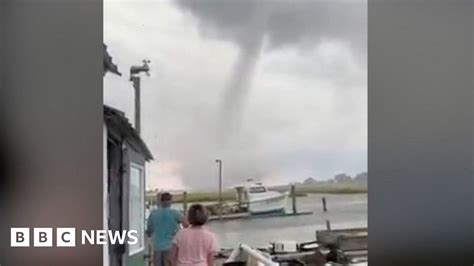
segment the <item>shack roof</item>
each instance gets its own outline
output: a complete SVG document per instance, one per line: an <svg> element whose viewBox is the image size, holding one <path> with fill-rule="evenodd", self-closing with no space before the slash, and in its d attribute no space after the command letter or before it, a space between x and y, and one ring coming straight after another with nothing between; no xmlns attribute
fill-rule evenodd
<svg viewBox="0 0 474 266"><path fill-rule="evenodd" d="M104 75L108 72L110 72L120 76L122 75L118 69L117 65L113 63L112 58L112 56L108 53L107 46L106 44L103 44L104 53L103 62L104 71Z"/></svg>
<svg viewBox="0 0 474 266"><path fill-rule="evenodd" d="M145 159L148 161L153 160L153 156L148 148L145 143L138 134L136 130L131 125L123 112L117 109L104 105L104 121L108 128L110 133L121 139L127 139L131 146L138 152L145 156Z"/></svg>

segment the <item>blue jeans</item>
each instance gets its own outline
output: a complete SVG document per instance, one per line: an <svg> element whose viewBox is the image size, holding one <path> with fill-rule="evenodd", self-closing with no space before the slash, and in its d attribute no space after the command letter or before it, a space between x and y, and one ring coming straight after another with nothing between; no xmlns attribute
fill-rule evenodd
<svg viewBox="0 0 474 266"><path fill-rule="evenodd" d="M155 250L153 254L153 265L156 266L170 266L171 264L171 259L169 253L170 253L169 250Z"/></svg>

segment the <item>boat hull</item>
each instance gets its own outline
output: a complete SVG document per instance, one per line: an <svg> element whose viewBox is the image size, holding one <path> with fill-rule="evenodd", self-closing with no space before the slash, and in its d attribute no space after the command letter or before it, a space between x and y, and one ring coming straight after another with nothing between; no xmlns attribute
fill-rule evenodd
<svg viewBox="0 0 474 266"><path fill-rule="evenodd" d="M275 213L283 213L285 212L287 197L286 193L278 196L269 198L254 200L255 201L250 201L249 204L248 210L251 215L257 215Z"/></svg>

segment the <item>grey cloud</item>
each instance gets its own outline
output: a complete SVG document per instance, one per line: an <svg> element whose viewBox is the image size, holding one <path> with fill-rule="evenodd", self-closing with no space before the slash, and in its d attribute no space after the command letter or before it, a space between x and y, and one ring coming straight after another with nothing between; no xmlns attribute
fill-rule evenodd
<svg viewBox="0 0 474 266"><path fill-rule="evenodd" d="M241 46L246 46L249 39L253 38L252 33L259 32L268 39L268 49L274 49L306 42L313 44L325 39L333 39L346 41L359 53L365 53L367 45L367 2L356 0L341 1L337 0L298 0L294 1L280 0L270 0L266 1L254 0L245 0L241 1L225 0L218 1L212 0L198 0L194 1L184 0L177 0L177 5L184 10L189 12L197 18L200 30L205 36L226 39L234 42Z"/></svg>

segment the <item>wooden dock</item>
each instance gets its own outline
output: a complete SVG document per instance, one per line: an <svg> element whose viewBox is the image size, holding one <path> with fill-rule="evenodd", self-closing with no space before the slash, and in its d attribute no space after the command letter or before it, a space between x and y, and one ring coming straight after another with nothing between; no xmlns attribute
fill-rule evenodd
<svg viewBox="0 0 474 266"><path fill-rule="evenodd" d="M351 229L327 230L321 230L316 232L316 236L317 242L323 245L328 245L330 244L335 245L342 250L346 252L353 251L359 251L368 249L368 232L367 228L353 228Z"/></svg>
<svg viewBox="0 0 474 266"><path fill-rule="evenodd" d="M343 252L345 257L348 261L346 265L368 266L367 228L347 228L349 229L325 230L320 230L316 231L317 239L318 240L304 243L299 243L299 247L297 252L281 253L274 253L271 248L263 248L257 249L269 255L273 261L279 263L279 265L296 265L291 263L291 261L302 263L309 263L306 265L313 265L314 259L317 258L315 251L319 251L322 256L326 257L330 251L329 245L335 245L337 249ZM232 250L229 249L225 250L221 250L216 258L216 265L218 266L223 265L227 258L229 258L233 252ZM245 262L232 265L254 265ZM324 265L342 265L329 263ZM285 216L291 216L296 215L291 213ZM309 244L312 247L304 247Z"/></svg>

